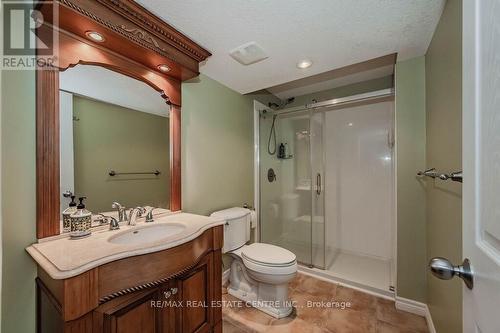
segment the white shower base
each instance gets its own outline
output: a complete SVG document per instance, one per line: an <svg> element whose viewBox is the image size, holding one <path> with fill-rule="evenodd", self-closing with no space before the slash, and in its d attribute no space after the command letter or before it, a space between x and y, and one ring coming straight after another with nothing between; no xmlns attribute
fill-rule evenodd
<svg viewBox="0 0 500 333"><path fill-rule="evenodd" d="M368 285L358 283L352 280L347 280L340 278L334 274L330 271L320 269L316 268L310 268L303 265L298 265L298 271L305 274L310 275L317 278L335 283L344 286L354 289L359 290L366 293L391 300L395 300L395 292L391 291L374 288Z"/></svg>
<svg viewBox="0 0 500 333"><path fill-rule="evenodd" d="M375 288L388 291L390 286L392 285L391 276L391 261L372 257L340 252L331 262L327 263L326 270L331 272L336 276L343 279L352 281Z"/></svg>
<svg viewBox="0 0 500 333"><path fill-rule="evenodd" d="M312 268L300 264L299 271L303 272L361 290L380 296L393 298L395 293L389 289L393 284L392 277L391 260L386 260L379 258L372 257L356 254L339 252L327 263L326 269Z"/></svg>
<svg viewBox="0 0 500 333"><path fill-rule="evenodd" d="M346 252L336 249L331 249L327 246L326 255L325 269L317 268L312 268L305 263L310 263L311 257L311 249L310 245L302 242L292 241L283 237L271 243L288 249L296 254L299 265L299 270L336 282L370 292L379 295L390 297L394 297L394 292L389 289L394 285L392 270L392 260L369 256L361 254ZM313 246L313 252L312 259L316 266L322 266L322 256L320 253L324 250L319 246Z"/></svg>

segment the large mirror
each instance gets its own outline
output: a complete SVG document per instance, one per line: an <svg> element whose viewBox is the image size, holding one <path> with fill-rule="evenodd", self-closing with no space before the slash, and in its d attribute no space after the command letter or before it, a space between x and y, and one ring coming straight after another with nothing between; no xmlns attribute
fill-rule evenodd
<svg viewBox="0 0 500 333"><path fill-rule="evenodd" d="M143 82L99 66L87 65L78 65L59 73L60 89L60 178L61 212L68 207L70 199L64 195L70 192L78 197L86 196L86 208L95 214L112 211L112 202L118 202L125 207L148 206L168 209L170 201L170 176L169 107L159 93Z"/></svg>

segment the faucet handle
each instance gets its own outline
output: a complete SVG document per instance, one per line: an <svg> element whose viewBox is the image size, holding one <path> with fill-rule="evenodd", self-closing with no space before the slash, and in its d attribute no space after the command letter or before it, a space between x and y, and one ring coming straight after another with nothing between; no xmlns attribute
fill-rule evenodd
<svg viewBox="0 0 500 333"><path fill-rule="evenodd" d="M96 220L97 221L99 222L99 226L109 224L109 230L115 230L120 229L119 223L116 218L115 218L111 216L107 216L103 214L98 214L98 216Z"/></svg>
<svg viewBox="0 0 500 333"><path fill-rule="evenodd" d="M110 220L109 225L109 230L116 230L120 229L119 223L118 223L117 219L116 219L113 217L109 217Z"/></svg>
<svg viewBox="0 0 500 333"><path fill-rule="evenodd" d="M110 217L103 215L105 214L99 213L95 218L95 222L99 222L98 223L99 226L103 225L108 224L108 218Z"/></svg>
<svg viewBox="0 0 500 333"><path fill-rule="evenodd" d="M145 222L154 222L153 213L154 209L157 209L154 207L150 207L147 211L146 218Z"/></svg>

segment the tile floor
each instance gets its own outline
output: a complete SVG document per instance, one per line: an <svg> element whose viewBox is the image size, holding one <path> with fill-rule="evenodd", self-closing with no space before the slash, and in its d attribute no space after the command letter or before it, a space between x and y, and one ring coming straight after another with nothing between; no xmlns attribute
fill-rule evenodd
<svg viewBox="0 0 500 333"><path fill-rule="evenodd" d="M223 308L223 333L286 332L293 332L306 333L310 332L339 333L392 333L396 332L413 333L428 332L425 319L421 317L395 309L394 302L314 278L304 274L299 274L291 283L289 289L290 297L296 304L294 311L289 317L282 319L275 319L252 307L244 307L240 308L228 305ZM307 307L307 301L319 302L333 300L339 302L350 302L350 307L341 308ZM237 301L237 299L227 293L224 288L223 293L223 301Z"/></svg>

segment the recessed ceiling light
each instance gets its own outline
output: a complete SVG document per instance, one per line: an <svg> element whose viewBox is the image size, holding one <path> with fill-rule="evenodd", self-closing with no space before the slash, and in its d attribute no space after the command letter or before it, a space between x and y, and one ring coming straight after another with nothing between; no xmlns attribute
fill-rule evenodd
<svg viewBox="0 0 500 333"><path fill-rule="evenodd" d="M160 70L160 71L165 73L170 71L171 69L168 65L164 64L161 64L156 67Z"/></svg>
<svg viewBox="0 0 500 333"><path fill-rule="evenodd" d="M305 69L310 67L312 65L312 61L308 59L303 59L297 63L297 68L301 69Z"/></svg>
<svg viewBox="0 0 500 333"><path fill-rule="evenodd" d="M86 31L85 33L87 37L97 42L104 42L105 40L104 36L101 34L97 32L93 31Z"/></svg>

